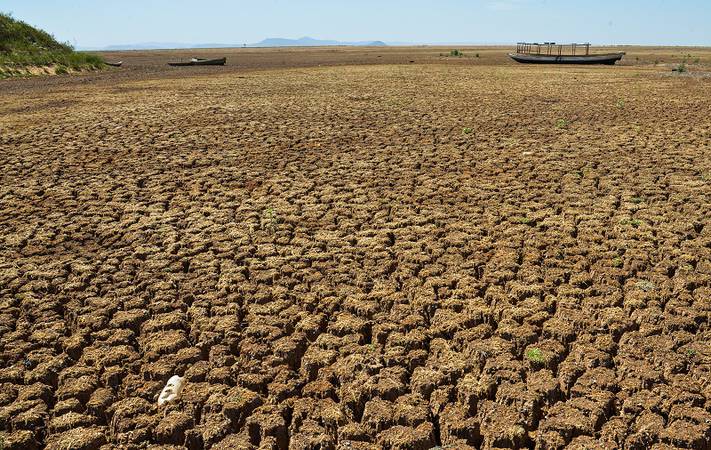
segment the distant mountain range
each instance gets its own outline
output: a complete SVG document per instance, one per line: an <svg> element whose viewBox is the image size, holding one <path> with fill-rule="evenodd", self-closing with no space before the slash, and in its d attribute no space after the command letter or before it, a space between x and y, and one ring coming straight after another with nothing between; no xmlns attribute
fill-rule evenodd
<svg viewBox="0 0 711 450"><path fill-rule="evenodd" d="M106 51L129 50L181 49L216 48L224 48L247 47L253 48L276 47L302 47L325 46L385 46L389 45L382 41L370 41L348 42L333 40L321 40L308 37L303 37L298 39L270 38L251 44L228 44L214 43L192 44L169 42L152 42L132 44L112 45L103 48L85 47L79 47L78 50L101 50ZM402 43L398 43L394 45L402 45Z"/></svg>
<svg viewBox="0 0 711 450"><path fill-rule="evenodd" d="M378 41L345 42L333 40L320 40L307 37L303 37L299 39L269 38L255 44L248 45L248 47L288 47L301 46L305 47L314 46L387 46L386 42Z"/></svg>

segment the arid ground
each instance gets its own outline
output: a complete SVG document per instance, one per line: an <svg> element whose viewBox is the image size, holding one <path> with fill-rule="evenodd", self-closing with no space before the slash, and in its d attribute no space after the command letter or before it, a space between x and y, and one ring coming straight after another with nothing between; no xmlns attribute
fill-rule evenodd
<svg viewBox="0 0 711 450"><path fill-rule="evenodd" d="M711 50L630 48L622 65L613 67L522 66L507 61L504 48L464 49L465 58L447 58L448 49L392 49L316 49L125 53L106 56L124 61L124 68L101 73L0 81L0 446L9 449L181 448L328 450L466 448L711 449ZM194 54L228 54L228 67L173 69L163 65L168 59ZM174 373L187 379L179 401L159 409L157 394ZM686 57L690 73L670 71Z"/></svg>

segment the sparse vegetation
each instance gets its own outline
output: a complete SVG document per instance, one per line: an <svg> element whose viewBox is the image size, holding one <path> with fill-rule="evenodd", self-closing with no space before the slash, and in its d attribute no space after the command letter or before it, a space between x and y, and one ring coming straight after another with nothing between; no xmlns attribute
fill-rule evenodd
<svg viewBox="0 0 711 450"><path fill-rule="evenodd" d="M619 257L617 257L612 260L612 266L616 268L619 268L623 266L623 260Z"/></svg>
<svg viewBox="0 0 711 450"><path fill-rule="evenodd" d="M531 224L535 221L534 220L528 217L524 216L516 216L518 217L514 217L510 220L514 223L523 224L527 225Z"/></svg>
<svg viewBox="0 0 711 450"><path fill-rule="evenodd" d="M454 57L462 57L465 55L460 50L456 49L452 50L451 49L449 56Z"/></svg>
<svg viewBox="0 0 711 450"><path fill-rule="evenodd" d="M631 202L635 204L639 204L643 202L644 200L644 198L640 197L632 197L630 200Z"/></svg>
<svg viewBox="0 0 711 450"><path fill-rule="evenodd" d="M55 67L57 73L67 73L70 69L74 71L89 69L97 69L103 66L104 62L99 56L82 52L76 52L69 44L58 42L53 36L46 32L33 27L6 14L0 12L0 69L4 68L0 77L7 77L28 74L24 69L30 67Z"/></svg>
<svg viewBox="0 0 711 450"><path fill-rule="evenodd" d="M265 210L263 217L263 228L271 233L277 232L276 231L278 223L278 218L274 208L270 207Z"/></svg>
<svg viewBox="0 0 711 450"><path fill-rule="evenodd" d="M656 288L655 284L650 281L646 280L639 280L636 284L637 288L645 292L649 292L654 290Z"/></svg>
<svg viewBox="0 0 711 450"><path fill-rule="evenodd" d="M525 353L525 357L529 360L536 363L543 363L545 362L545 358L543 352L538 348L536 347L528 349Z"/></svg>
<svg viewBox="0 0 711 450"><path fill-rule="evenodd" d="M625 101L622 99L618 99L616 103L616 107L620 109L623 109L625 106Z"/></svg>
<svg viewBox="0 0 711 450"><path fill-rule="evenodd" d="M562 119L558 119L555 124L556 128L561 129L566 129L568 128L570 123L568 120L564 119L560 118Z"/></svg>
<svg viewBox="0 0 711 450"><path fill-rule="evenodd" d="M469 127L464 127L462 133L466 135L473 133L473 129Z"/></svg>

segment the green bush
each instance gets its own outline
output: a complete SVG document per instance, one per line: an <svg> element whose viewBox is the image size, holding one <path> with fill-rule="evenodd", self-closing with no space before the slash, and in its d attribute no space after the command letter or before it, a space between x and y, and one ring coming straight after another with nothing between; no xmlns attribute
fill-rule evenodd
<svg viewBox="0 0 711 450"><path fill-rule="evenodd" d="M97 55L81 52L76 52L68 43L60 43L50 34L35 28L21 21L15 19L9 14L0 13L0 65L11 70L5 70L5 75L16 72L11 68L22 68L30 66L46 66L55 65L59 66L57 72L60 73L60 69L66 73L67 67L77 70L101 68L104 64L103 59Z"/></svg>
<svg viewBox="0 0 711 450"><path fill-rule="evenodd" d="M460 57L465 55L460 51L461 50L456 49L450 51L450 56L455 57Z"/></svg>

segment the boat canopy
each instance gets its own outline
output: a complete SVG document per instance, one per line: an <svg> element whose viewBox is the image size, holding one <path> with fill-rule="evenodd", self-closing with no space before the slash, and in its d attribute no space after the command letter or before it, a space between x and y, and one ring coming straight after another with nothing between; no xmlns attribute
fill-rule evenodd
<svg viewBox="0 0 711 450"><path fill-rule="evenodd" d="M554 42L534 43L518 42L516 53L534 55L567 56L590 55L590 43L557 44Z"/></svg>

